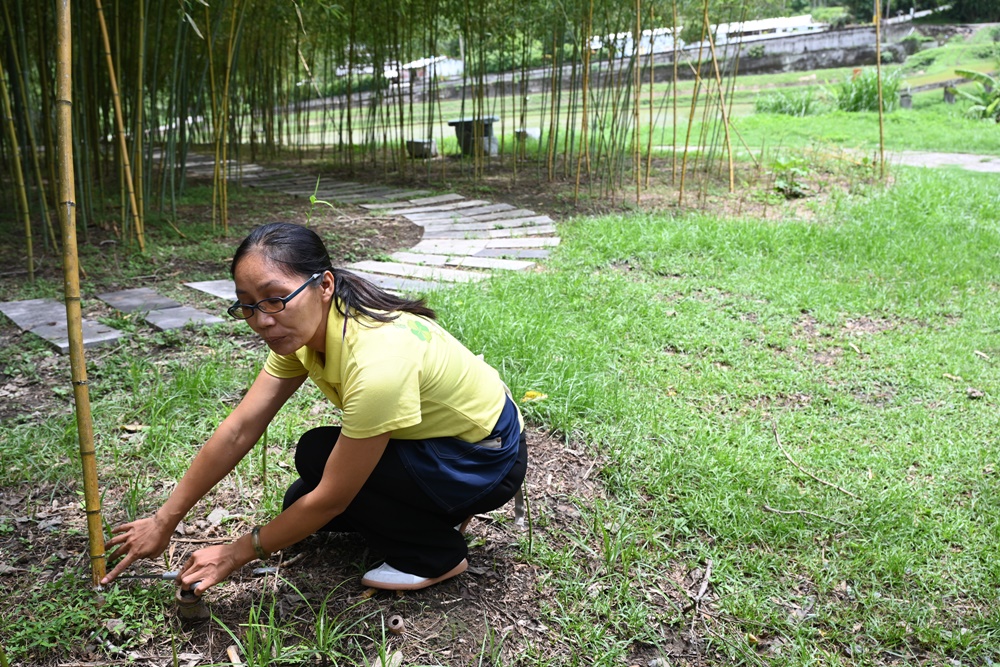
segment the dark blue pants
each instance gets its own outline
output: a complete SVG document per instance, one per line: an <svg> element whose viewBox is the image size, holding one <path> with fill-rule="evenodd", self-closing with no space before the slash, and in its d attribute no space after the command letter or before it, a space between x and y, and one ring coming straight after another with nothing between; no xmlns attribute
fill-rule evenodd
<svg viewBox="0 0 1000 667"><path fill-rule="evenodd" d="M452 569L467 556L468 550L464 537L454 528L468 516L497 509L512 499L524 480L527 463L526 437L521 432L517 461L499 484L487 494L468 505L446 512L424 492L403 464L397 449L406 445L406 441L390 440L383 455L368 479L344 513L330 521L321 531L358 532L366 538L373 550L383 555L389 565L407 573L430 578L439 576ZM300 497L316 488L321 478L328 458L340 434L340 427L330 426L309 430L300 439L294 456L299 477L285 493L283 507L287 508Z"/></svg>

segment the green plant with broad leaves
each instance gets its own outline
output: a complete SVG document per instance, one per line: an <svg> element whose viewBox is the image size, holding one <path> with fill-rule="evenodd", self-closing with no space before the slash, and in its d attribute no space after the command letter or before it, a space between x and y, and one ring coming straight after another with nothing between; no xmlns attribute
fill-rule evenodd
<svg viewBox="0 0 1000 667"><path fill-rule="evenodd" d="M809 174L809 170L804 160L795 157L776 158L772 166L772 172L774 176L773 190L788 199L794 199L809 196L810 192L804 180Z"/></svg>
<svg viewBox="0 0 1000 667"><path fill-rule="evenodd" d="M958 93L973 103L965 112L974 118L991 119L1000 124L1000 78L982 72L967 70L955 70L956 74L975 83L975 89L971 91L958 89Z"/></svg>

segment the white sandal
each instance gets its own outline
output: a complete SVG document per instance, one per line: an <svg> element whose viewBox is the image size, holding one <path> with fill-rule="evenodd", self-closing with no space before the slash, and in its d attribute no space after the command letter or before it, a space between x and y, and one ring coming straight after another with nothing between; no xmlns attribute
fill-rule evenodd
<svg viewBox="0 0 1000 667"><path fill-rule="evenodd" d="M444 574L433 578L427 578L403 572L385 563L374 569L367 572L362 579L362 584L368 587L389 590L418 590L451 578L466 571L468 567L467 559L463 559L459 564Z"/></svg>

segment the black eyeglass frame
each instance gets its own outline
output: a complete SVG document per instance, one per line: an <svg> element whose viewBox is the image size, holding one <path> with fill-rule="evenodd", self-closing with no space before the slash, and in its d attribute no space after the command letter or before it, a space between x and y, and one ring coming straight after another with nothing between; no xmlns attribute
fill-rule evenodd
<svg viewBox="0 0 1000 667"><path fill-rule="evenodd" d="M311 283L324 275L325 272L319 272L314 274L304 283L298 288L288 295L284 297L273 297L261 300L254 304L244 304L237 302L227 309L227 313L235 319L242 320L248 320L255 314L254 310L269 314L275 314L283 311L286 307L288 302L305 289ZM267 304L267 306L281 304L274 310L268 310L262 307L261 304ZM243 316L245 309L250 309L250 315Z"/></svg>

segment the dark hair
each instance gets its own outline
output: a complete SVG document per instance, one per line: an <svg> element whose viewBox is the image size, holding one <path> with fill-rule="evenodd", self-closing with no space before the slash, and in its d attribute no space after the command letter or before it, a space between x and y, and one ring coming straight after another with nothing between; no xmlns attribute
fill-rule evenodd
<svg viewBox="0 0 1000 667"><path fill-rule="evenodd" d="M323 240L311 229L292 223L275 222L258 226L245 238L235 252L230 267L231 276L235 277L235 271L240 261L251 252L258 252L271 261L304 278L330 270L334 277L334 306L341 315L357 318L359 314L381 322L388 322L398 318L398 312L407 312L432 319L436 318L435 312L427 306L424 299L403 299L387 292L370 282L346 270L333 267Z"/></svg>

